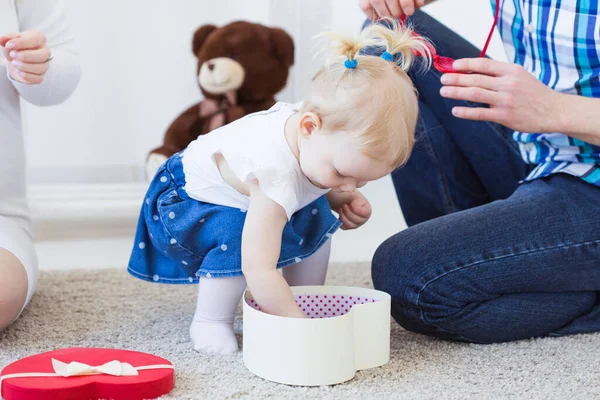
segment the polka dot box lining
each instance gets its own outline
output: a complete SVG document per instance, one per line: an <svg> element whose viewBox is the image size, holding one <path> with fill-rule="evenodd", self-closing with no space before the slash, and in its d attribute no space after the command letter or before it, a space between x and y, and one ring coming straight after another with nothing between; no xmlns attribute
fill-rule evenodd
<svg viewBox="0 0 600 400"><path fill-rule="evenodd" d="M314 295L306 294L304 295L296 295L295 298L297 304L308 318L327 318L344 315L350 311L354 305L360 304L373 303L377 301L366 297L343 295ZM262 311L254 299L249 299L250 306L259 311Z"/></svg>
<svg viewBox="0 0 600 400"><path fill-rule="evenodd" d="M244 294L243 351L244 363L251 372L267 380L290 385L311 386L338 384L352 379L358 370L382 366L389 361L390 345L390 296L383 292L367 288L332 286L299 286L291 288L297 303L308 318L291 318L275 316L262 312L249 291Z"/></svg>

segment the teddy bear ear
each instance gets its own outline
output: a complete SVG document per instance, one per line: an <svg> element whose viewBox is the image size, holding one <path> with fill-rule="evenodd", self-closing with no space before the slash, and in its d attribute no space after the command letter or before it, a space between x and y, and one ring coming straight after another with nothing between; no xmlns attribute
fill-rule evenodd
<svg viewBox="0 0 600 400"><path fill-rule="evenodd" d="M289 34L283 30L278 28L270 28L271 38L275 46L276 52L283 63L287 67L291 67L294 63L294 45L293 40Z"/></svg>
<svg viewBox="0 0 600 400"><path fill-rule="evenodd" d="M193 38L193 44L192 48L194 55L196 55L208 37L213 31L217 29L217 27L213 25L203 25L195 31Z"/></svg>

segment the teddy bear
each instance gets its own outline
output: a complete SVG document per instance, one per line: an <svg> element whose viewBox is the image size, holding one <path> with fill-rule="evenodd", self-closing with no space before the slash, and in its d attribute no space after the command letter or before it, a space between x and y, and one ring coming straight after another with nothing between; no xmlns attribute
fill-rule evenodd
<svg viewBox="0 0 600 400"><path fill-rule="evenodd" d="M281 29L243 21L236 21L221 27L206 24L197 29L193 36L192 50L197 59L197 78L204 100L190 107L175 119L165 133L162 145L150 152L146 160L146 179L151 180L159 166L172 155L184 149L199 136L251 113L268 109L275 104L275 95L286 86L290 68L294 63L294 44L290 35Z"/></svg>

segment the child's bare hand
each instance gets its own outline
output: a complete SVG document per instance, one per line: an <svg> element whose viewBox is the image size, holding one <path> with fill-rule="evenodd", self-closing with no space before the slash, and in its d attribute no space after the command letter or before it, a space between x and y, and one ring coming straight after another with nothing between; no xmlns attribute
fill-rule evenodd
<svg viewBox="0 0 600 400"><path fill-rule="evenodd" d="M48 62L51 56L50 50L46 45L46 37L43 33L36 31L27 31L19 33L13 33L5 35L0 35L0 46L2 46L4 54L8 64L7 65L10 77L19 82L29 84L38 84L42 82L49 66Z"/></svg>
<svg viewBox="0 0 600 400"><path fill-rule="evenodd" d="M371 215L371 206L368 200L358 191L354 191L348 202L340 207L339 212L339 219L343 224L341 228L344 230L355 229L367 222Z"/></svg>

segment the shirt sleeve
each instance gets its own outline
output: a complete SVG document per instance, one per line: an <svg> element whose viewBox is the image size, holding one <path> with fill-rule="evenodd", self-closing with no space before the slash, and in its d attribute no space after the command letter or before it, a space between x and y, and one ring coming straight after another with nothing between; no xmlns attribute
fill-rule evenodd
<svg viewBox="0 0 600 400"><path fill-rule="evenodd" d="M257 180L260 188L266 196L284 208L289 221L296 211L301 197L298 192L297 180L294 171L285 160L277 157L277 153L273 152L270 156L265 156L262 162L255 162L247 157L237 156L233 156L223 152L225 159L235 174L241 181L246 182Z"/></svg>
<svg viewBox="0 0 600 400"><path fill-rule="evenodd" d="M254 176L258 181L260 188L265 195L278 204L285 210L288 221L297 210L299 199L296 186L293 178L292 171L283 172L272 169L263 169L259 168L252 172L251 177Z"/></svg>
<svg viewBox="0 0 600 400"><path fill-rule="evenodd" d="M23 1L15 0L20 31L38 30L47 36L47 46L51 50L53 58L49 63L49 68L42 83L36 85L20 83L12 79L9 74L9 79L22 98L33 104L42 106L56 105L64 101L73 93L80 79L81 71L78 56L73 47L73 39L67 21L63 0L45 0L41 1L27 0Z"/></svg>

